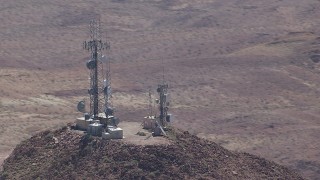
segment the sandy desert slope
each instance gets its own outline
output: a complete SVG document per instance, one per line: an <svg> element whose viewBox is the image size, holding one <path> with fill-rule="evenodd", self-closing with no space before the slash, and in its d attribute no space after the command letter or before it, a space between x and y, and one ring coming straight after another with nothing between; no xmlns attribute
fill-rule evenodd
<svg viewBox="0 0 320 180"><path fill-rule="evenodd" d="M172 111L175 116L174 125L206 138L211 139L229 149L248 152L296 169L306 177L313 179L320 178L320 144L317 140L320 135L319 107L320 73L319 64L313 62L319 52L319 14L320 2L315 0L284 0L280 1L236 0L214 1L204 0L195 1L187 0L139 0L78 1L46 0L16 0L8 1L0 0L0 64L0 161L8 155L16 144L42 130L56 128L72 121L81 114L76 112L75 105L79 100L87 99L88 73L85 64L89 54L82 49L82 42L88 38L88 22L99 15L108 38L113 47L108 53L112 61L112 83L114 91L113 100L120 118L124 121L140 121L147 111L147 92L149 87L155 88L162 78L162 70L165 65L165 79L169 83L172 100Z"/></svg>

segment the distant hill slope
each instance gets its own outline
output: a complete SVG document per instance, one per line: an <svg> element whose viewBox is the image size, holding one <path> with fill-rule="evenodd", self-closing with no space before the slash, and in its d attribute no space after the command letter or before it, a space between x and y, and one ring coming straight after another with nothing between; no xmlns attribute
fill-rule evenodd
<svg viewBox="0 0 320 180"><path fill-rule="evenodd" d="M175 130L171 130L168 138L172 141L172 145L153 145L141 146L126 144L120 141L116 140L107 141L102 139L80 134L66 127L59 130L53 131L44 131L23 142L17 146L11 155L4 163L4 170L1 174L1 178L6 179L77 179L81 178L92 179L179 179L292 179L303 179L299 175L284 167L256 156L245 153L234 153L212 142L197 137L186 132L182 132Z"/></svg>
<svg viewBox="0 0 320 180"><path fill-rule="evenodd" d="M150 87L155 91L158 83L162 81L163 66L165 69L165 78L170 87L171 106L170 111L175 117L173 125L213 141L227 149L251 153L299 171L304 178L320 180L320 142L318 138L320 134L320 63L314 63L320 60L320 0L314 0L219 0L77 0L2 0L0 8L0 85L0 165L18 143L44 130L61 127L83 114L76 112L76 104L81 100L89 101L88 91L89 85L89 72L85 64L91 54L82 49L83 42L89 38L88 22L99 14L103 28L103 35L111 44L111 50L105 53L111 60L113 103L117 111L117 116L123 121L133 121L140 122L147 113L148 103L147 94Z"/></svg>

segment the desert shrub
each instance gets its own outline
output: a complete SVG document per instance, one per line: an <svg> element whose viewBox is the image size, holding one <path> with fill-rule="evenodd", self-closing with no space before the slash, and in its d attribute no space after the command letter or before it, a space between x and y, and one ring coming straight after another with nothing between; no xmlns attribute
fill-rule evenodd
<svg viewBox="0 0 320 180"><path fill-rule="evenodd" d="M85 134L87 135L82 136L81 141L80 139L81 149L82 149L87 146L90 142L92 142L94 138L89 134Z"/></svg>
<svg viewBox="0 0 320 180"><path fill-rule="evenodd" d="M146 133L142 132L139 131L137 134L137 135L142 136L146 136Z"/></svg>
<svg viewBox="0 0 320 180"><path fill-rule="evenodd" d="M8 179L8 174L5 172L0 172L0 178L1 180L5 180Z"/></svg>

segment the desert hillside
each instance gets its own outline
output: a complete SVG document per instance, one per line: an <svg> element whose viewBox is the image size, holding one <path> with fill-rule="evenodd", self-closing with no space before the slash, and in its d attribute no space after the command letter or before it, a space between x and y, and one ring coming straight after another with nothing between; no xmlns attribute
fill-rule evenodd
<svg viewBox="0 0 320 180"><path fill-rule="evenodd" d="M68 129L71 127L65 127L56 131L46 131L36 135L18 145L11 155L5 162L4 167L4 171L0 174L0 178L9 179L78 179L82 177L86 177L92 179L229 179L298 179L303 179L298 174L282 166L258 157L245 153L233 153L212 142L201 139L188 133L175 130L171 130L167 138L170 143L169 145L151 145L141 146L123 142L122 140L113 140L107 141L100 138L80 134Z"/></svg>
<svg viewBox="0 0 320 180"><path fill-rule="evenodd" d="M112 0L73 1L69 0L0 0L0 64L0 162L6 158L17 144L41 131L61 127L83 114L76 112L76 103L83 99L88 100L87 91L89 86L88 71L84 65L90 55L82 49L82 43L89 38L88 24L92 18L100 16L105 35L111 44L111 50L105 53L109 55L112 62L112 74L113 102L122 121L141 121L147 112L147 92L149 87L155 88L162 78L162 70L165 66L165 79L169 83L172 103L171 111L175 116L174 126L213 141L230 150L246 152L274 161L298 171L306 178L320 179L319 131L320 125L320 70L318 65L320 44L320 2L316 0L271 0L267 1L243 0Z"/></svg>

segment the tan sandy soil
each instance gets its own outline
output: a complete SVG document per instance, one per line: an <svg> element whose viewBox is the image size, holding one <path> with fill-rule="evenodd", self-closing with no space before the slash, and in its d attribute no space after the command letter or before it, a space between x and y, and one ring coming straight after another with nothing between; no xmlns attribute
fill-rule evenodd
<svg viewBox="0 0 320 180"><path fill-rule="evenodd" d="M88 21L100 13L102 23L113 48L108 53L112 60L112 72L113 102L121 121L140 122L147 112L147 92L150 85L154 90L162 78L163 65L166 73L165 78L169 84L173 107L169 110L176 116L173 125L217 142L229 149L249 152L295 169L310 179L319 179L320 165L319 152L320 102L319 95L320 87L320 66L310 59L319 53L319 2L314 0L255 1L251 0L200 1L180 0L167 1L163 0L144 1L120 0L104 1L100 0L75 2L58 0L14 0L1 2L0 15L0 149L1 157L5 156L20 142L41 131L60 127L82 115L75 110L77 102L84 99L88 101L87 90L89 85L88 74L85 63L89 56L88 52L82 50L82 42L88 39Z"/></svg>

